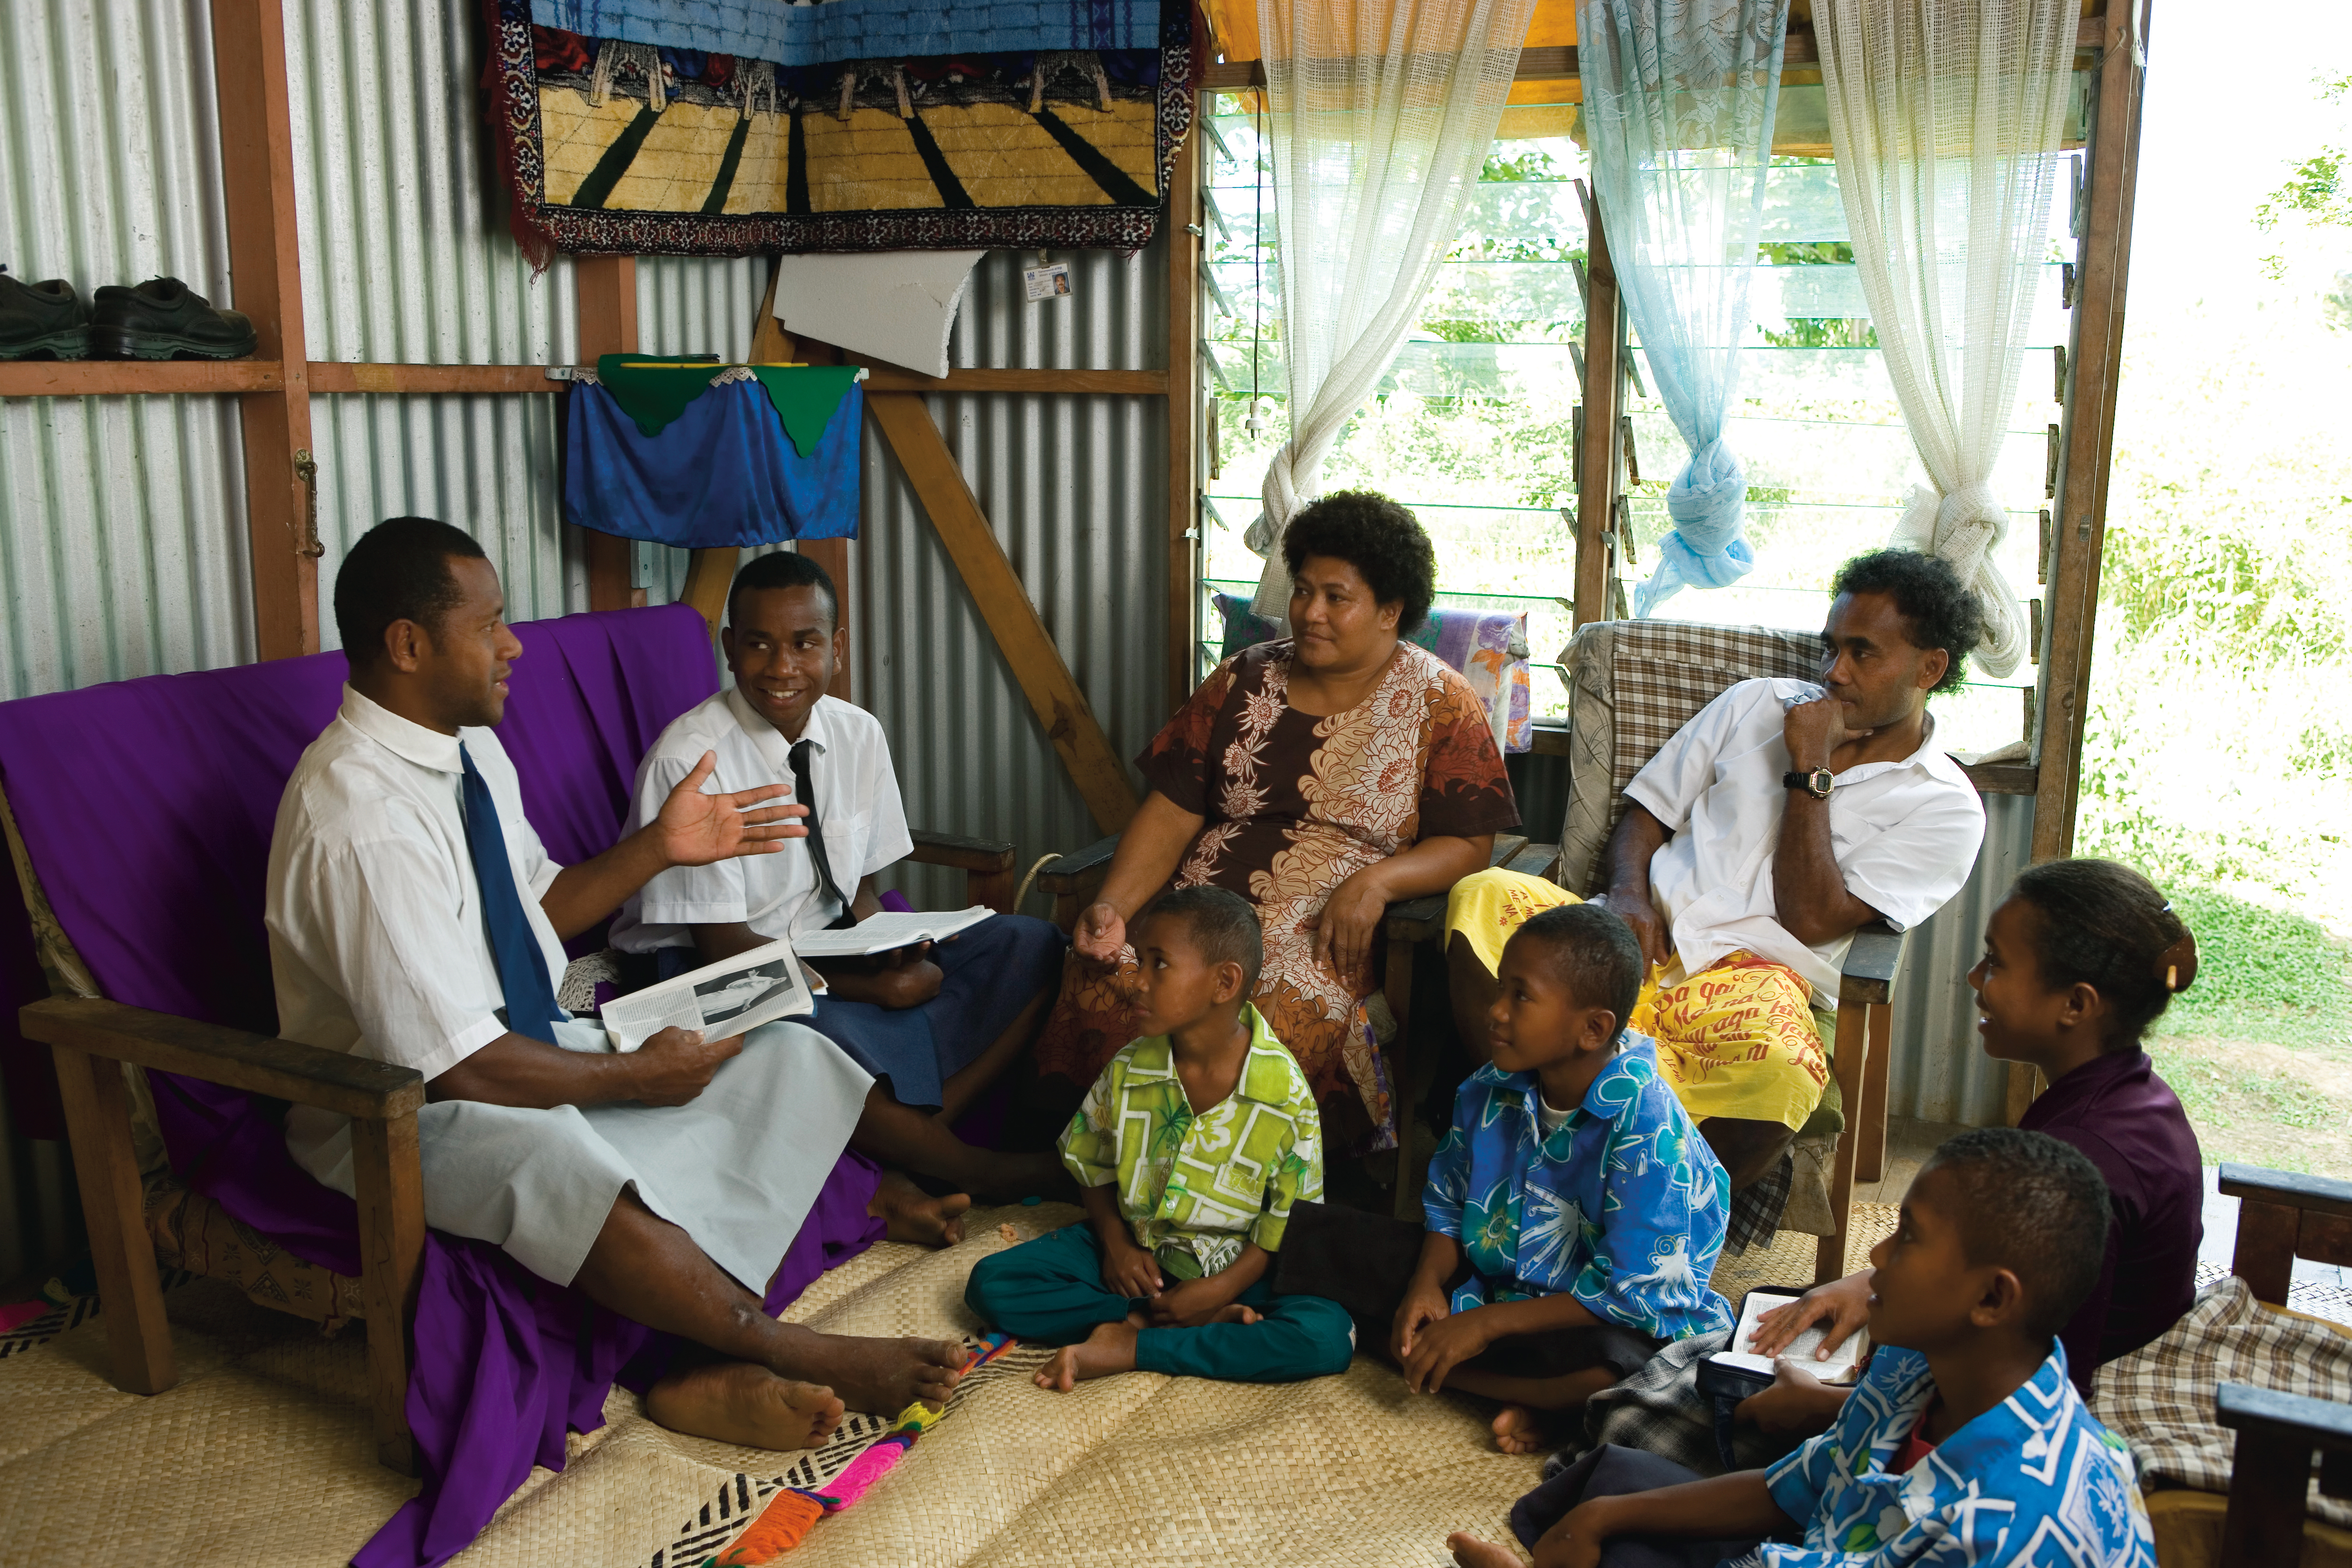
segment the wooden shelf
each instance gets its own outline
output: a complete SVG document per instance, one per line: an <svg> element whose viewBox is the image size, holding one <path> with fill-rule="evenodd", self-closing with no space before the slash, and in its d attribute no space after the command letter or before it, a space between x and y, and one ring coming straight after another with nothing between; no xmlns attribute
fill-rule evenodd
<svg viewBox="0 0 2352 1568"><path fill-rule="evenodd" d="M70 396L177 394L191 395L228 395L284 390L283 368L279 362L249 359L224 361L0 361L0 396Z"/></svg>
<svg viewBox="0 0 2352 1568"><path fill-rule="evenodd" d="M561 391L566 383L550 380L542 365L451 365L311 362L307 366L310 389L314 394L399 394L486 395L547 394Z"/></svg>

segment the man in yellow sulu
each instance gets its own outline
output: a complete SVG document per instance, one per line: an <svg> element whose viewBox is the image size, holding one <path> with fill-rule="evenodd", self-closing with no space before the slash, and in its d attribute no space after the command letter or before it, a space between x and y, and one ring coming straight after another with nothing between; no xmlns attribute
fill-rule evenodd
<svg viewBox="0 0 2352 1568"><path fill-rule="evenodd" d="M1937 557L1885 549L1855 558L1840 569L1824 632L1822 684L1765 679L1734 684L1693 718L1629 783L1625 810L1607 849L1603 902L1631 924L1654 968L1629 1026L1657 1039L1660 1067L1731 1177L1733 1189L1776 1193L1745 1234L1776 1225L1786 1184L1772 1187L1797 1134L1822 1110L1842 959L1854 930L1879 918L1902 930L1925 919L1957 891L1971 870L1983 833L1984 812L1969 779L1937 743L1927 697L1958 688L1981 622L1974 595ZM1534 910L1575 899L1554 883L1494 869L1457 883L1449 904L1447 946L1453 1004L1465 1042L1482 1056L1499 952L1511 931Z"/></svg>

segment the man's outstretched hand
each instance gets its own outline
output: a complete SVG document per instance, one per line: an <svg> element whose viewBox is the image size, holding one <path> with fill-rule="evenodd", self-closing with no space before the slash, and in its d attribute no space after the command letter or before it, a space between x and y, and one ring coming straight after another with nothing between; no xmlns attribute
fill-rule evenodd
<svg viewBox="0 0 2352 1568"><path fill-rule="evenodd" d="M705 794L703 788L716 767L716 752L707 752L692 771L671 791L648 831L654 836L666 865L684 867L706 865L731 858L780 852L784 839L806 837L806 827L795 819L807 816L804 805L762 805L790 795L789 787L779 784L734 793Z"/></svg>

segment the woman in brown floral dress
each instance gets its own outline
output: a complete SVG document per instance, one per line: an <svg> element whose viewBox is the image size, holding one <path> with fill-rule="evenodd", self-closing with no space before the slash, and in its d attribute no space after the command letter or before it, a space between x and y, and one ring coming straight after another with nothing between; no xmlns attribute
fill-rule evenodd
<svg viewBox="0 0 2352 1568"><path fill-rule="evenodd" d="M1434 551L1412 512L1382 496L1346 491L1316 501L1293 519L1282 544L1294 584L1288 608L1293 637L1251 647L1220 664L1138 761L1151 791L1121 837L1099 899L1079 916L1062 994L1034 1053L1045 1099L1076 1099L1133 1034L1126 921L1163 887L1215 883L1253 900L1263 926L1266 963L1254 1001L1309 1076L1331 1148L1386 1147L1394 1131L1388 1089L1363 1004L1376 988L1372 960L1378 925L1389 902L1442 890L1489 864L1494 833L1520 820L1486 709L1465 679L1429 652L1401 639L1426 616L1434 588Z"/></svg>

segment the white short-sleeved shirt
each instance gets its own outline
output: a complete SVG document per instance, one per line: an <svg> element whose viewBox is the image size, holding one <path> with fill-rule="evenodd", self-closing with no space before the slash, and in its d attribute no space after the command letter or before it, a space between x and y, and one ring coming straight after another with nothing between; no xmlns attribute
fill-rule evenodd
<svg viewBox="0 0 2352 1568"><path fill-rule="evenodd" d="M613 943L623 952L646 952L665 946L691 946L690 924L745 922L764 938L783 938L824 928L844 910L823 892L806 839L787 839L782 852L663 871L628 901L613 925ZM810 775L831 869L843 896L854 899L860 879L907 857L912 847L884 731L871 713L826 695L814 705L803 738L811 742ZM633 827L653 821L669 794L708 752L718 759L708 790L726 794L793 781L786 737L731 689L700 703L668 725L638 767Z"/></svg>
<svg viewBox="0 0 2352 1568"><path fill-rule="evenodd" d="M1684 726L1632 780L1625 794L1655 815L1675 836L1656 851L1650 867L1653 900L1669 924L1680 969L1690 975L1739 949L1789 966L1811 984L1817 1006L1834 1007L1849 935L1812 947L1798 941L1778 921L1772 868L1788 795L1780 781L1792 765L1782 729L1789 701L1819 692L1806 681L1757 679L1731 686ZM1925 920L1956 893L1971 872L1984 832L1984 811L1975 788L1958 764L1937 747L1931 714L1919 749L1905 760L1869 763L1838 773L1828 805L1833 856L1848 890L1900 931Z"/></svg>
<svg viewBox="0 0 2352 1568"><path fill-rule="evenodd" d="M505 1032L503 992L488 941L462 810L461 742L495 802L513 878L554 984L568 961L539 901L560 872L524 815L515 769L491 730L468 728L448 735L403 719L346 686L341 711L299 761L281 798L268 861L265 915L282 1037L404 1066L432 1079Z"/></svg>

